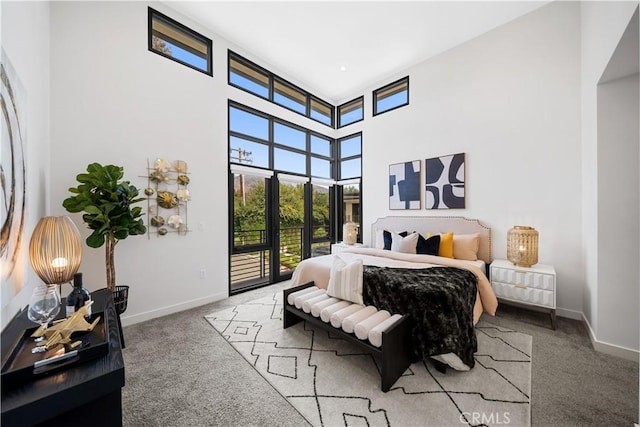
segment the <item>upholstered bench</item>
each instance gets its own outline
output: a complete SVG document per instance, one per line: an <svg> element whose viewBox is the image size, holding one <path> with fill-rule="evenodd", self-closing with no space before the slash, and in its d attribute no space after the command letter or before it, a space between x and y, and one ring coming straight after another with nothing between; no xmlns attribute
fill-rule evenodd
<svg viewBox="0 0 640 427"><path fill-rule="evenodd" d="M305 284L283 290L283 325L285 329L303 320L327 330L342 338L347 340L371 353L381 361L381 390L386 393L410 365L410 333L408 315L391 315L384 310L379 311L374 307L366 307L326 295L326 290L314 286L314 281Z"/></svg>

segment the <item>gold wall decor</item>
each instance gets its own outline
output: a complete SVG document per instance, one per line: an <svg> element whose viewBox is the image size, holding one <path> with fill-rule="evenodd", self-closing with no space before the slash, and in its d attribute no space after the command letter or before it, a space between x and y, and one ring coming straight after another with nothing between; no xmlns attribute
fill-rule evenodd
<svg viewBox="0 0 640 427"><path fill-rule="evenodd" d="M152 165L147 159L147 175L143 176L147 179L147 187L144 192L147 197L148 206L147 210L148 236L154 235L158 237L165 236L171 233L185 234L190 231L187 219L187 206L191 196L188 187L191 180L189 176L187 162L179 159L172 163L162 158L157 158Z"/></svg>

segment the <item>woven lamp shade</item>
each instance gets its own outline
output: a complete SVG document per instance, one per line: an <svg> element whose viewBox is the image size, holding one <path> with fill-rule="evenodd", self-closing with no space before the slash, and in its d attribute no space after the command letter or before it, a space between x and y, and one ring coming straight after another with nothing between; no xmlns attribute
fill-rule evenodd
<svg viewBox="0 0 640 427"><path fill-rule="evenodd" d="M77 228L70 218L65 216L48 216L40 219L32 234L29 247L29 254L32 267L46 285L69 283L80 266L82 255L82 246L80 234Z"/></svg>
<svg viewBox="0 0 640 427"><path fill-rule="evenodd" d="M515 226L508 231L507 240L507 258L515 265L525 267L530 267L534 265L538 262L538 233L533 227L527 226Z"/></svg>

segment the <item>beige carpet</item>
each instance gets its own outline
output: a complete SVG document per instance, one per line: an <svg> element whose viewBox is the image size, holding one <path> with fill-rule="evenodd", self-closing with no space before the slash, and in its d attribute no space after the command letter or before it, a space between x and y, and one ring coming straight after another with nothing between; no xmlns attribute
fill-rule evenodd
<svg viewBox="0 0 640 427"><path fill-rule="evenodd" d="M477 325L478 347L475 367L469 372L447 371L446 375L437 372L430 363L414 363L387 393L381 392L377 361L348 342L333 337L324 330L315 330L302 322L284 330L282 326L282 293L277 293L204 316L218 332L314 426L355 425L384 426L425 426L500 425L529 426L530 421L531 359L532 337L482 321Z"/></svg>

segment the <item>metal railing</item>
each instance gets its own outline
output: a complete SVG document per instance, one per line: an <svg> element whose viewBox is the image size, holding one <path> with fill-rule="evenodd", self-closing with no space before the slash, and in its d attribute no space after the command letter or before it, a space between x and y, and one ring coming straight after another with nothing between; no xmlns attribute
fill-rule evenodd
<svg viewBox="0 0 640 427"><path fill-rule="evenodd" d="M269 278L270 270L270 250L265 249L231 255L231 289L236 289L258 283L266 282ZM280 260L279 271L284 273L293 270L302 261L303 227L281 227L280 232L280 245L279 250ZM238 247L245 246L266 244L266 230L261 229L241 230L234 232L234 246ZM312 251L314 256L325 252L319 247L318 251Z"/></svg>

